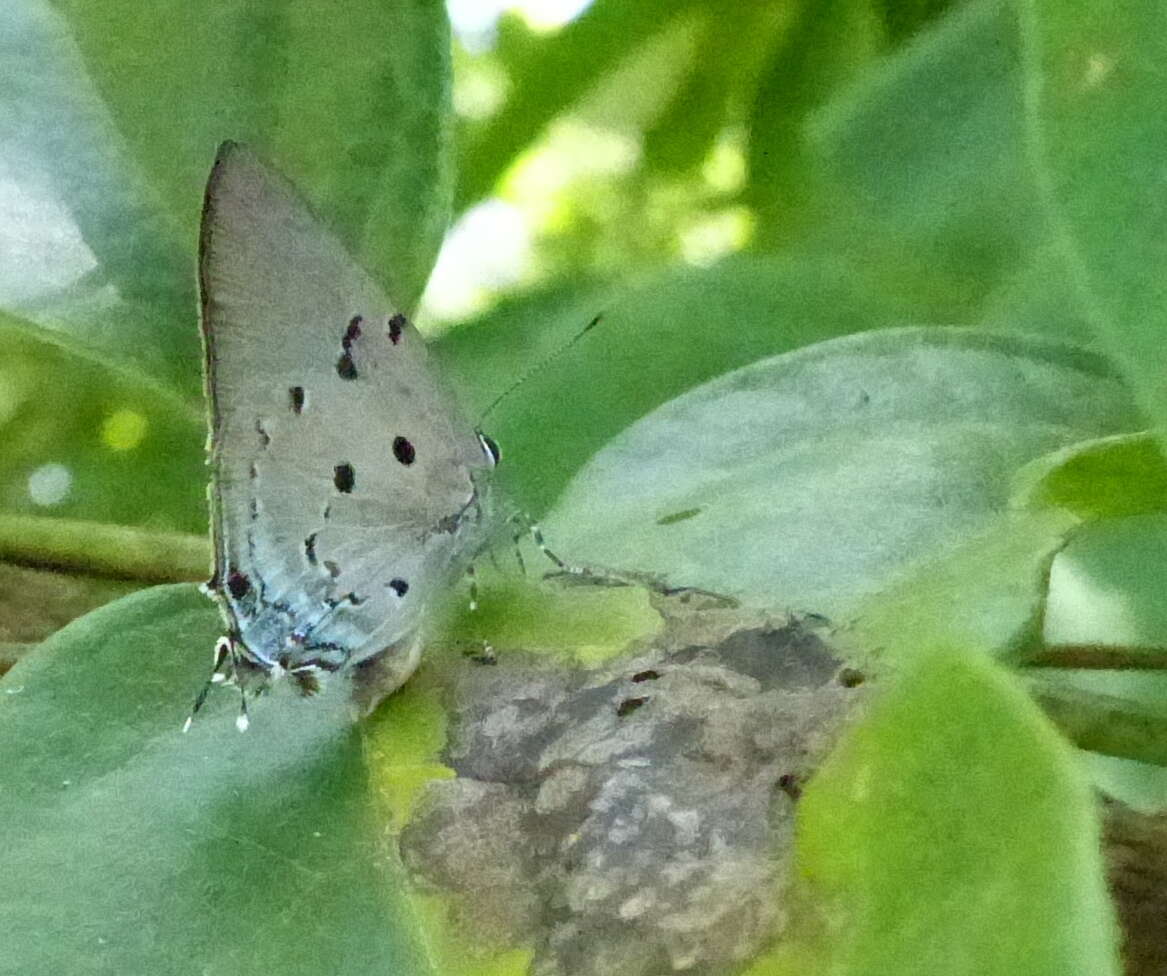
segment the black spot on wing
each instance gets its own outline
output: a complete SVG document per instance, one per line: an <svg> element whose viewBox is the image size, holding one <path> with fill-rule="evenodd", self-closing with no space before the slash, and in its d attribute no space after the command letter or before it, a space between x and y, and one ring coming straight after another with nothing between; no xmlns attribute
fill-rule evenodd
<svg viewBox="0 0 1167 976"><path fill-rule="evenodd" d="M341 340L342 352L336 364L337 373L342 379L353 380L357 378L358 373L352 353L353 344L362 334L361 326L362 320L361 316L354 316L350 321Z"/></svg>
<svg viewBox="0 0 1167 976"><path fill-rule="evenodd" d="M271 440L270 436L265 430L262 419L256 419L256 429L260 442L260 447L266 449L269 445Z"/></svg>
<svg viewBox="0 0 1167 976"><path fill-rule="evenodd" d="M302 412L305 401L305 395L303 386L294 386L289 389L292 412L298 415Z"/></svg>
<svg viewBox="0 0 1167 976"><path fill-rule="evenodd" d="M388 320L388 329L387 334L391 342L395 345L399 343L403 333L404 328L407 323L405 316L401 313L397 313Z"/></svg>
<svg viewBox="0 0 1167 976"><path fill-rule="evenodd" d="M307 560L310 565L317 565L317 557L315 548L317 533L311 533L305 540L304 545L305 553Z"/></svg>
<svg viewBox="0 0 1167 976"><path fill-rule="evenodd" d="M362 317L358 315L353 317L350 322L342 339L342 348L345 352L349 352L354 341L361 336L361 329Z"/></svg>
<svg viewBox="0 0 1167 976"><path fill-rule="evenodd" d="M398 597L402 597L409 591L409 585L404 579L398 578L394 578L385 585L394 591Z"/></svg>
<svg viewBox="0 0 1167 976"><path fill-rule="evenodd" d="M335 579L340 575L341 569L335 561L327 559L323 561L323 565L331 577Z"/></svg>
<svg viewBox="0 0 1167 976"><path fill-rule="evenodd" d="M251 584L249 578L243 573L236 571L231 571L227 580L227 589L231 597L239 601L251 591Z"/></svg>
<svg viewBox="0 0 1167 976"><path fill-rule="evenodd" d="M393 454L397 461L404 465L409 466L414 462L416 456L416 452L414 447L409 440L400 435L394 438L392 445Z"/></svg>
<svg viewBox="0 0 1167 976"><path fill-rule="evenodd" d="M337 490L342 493L352 493L355 483L355 471L352 465L346 462L334 466L334 484Z"/></svg>
<svg viewBox="0 0 1167 976"><path fill-rule="evenodd" d="M635 697L626 699L620 703L616 709L616 713L617 717L624 717L641 708L649 699L645 696L640 697Z"/></svg>

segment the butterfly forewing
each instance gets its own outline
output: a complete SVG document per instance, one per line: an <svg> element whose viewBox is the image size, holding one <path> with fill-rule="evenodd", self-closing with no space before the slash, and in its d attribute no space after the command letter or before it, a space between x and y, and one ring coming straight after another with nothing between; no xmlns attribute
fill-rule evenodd
<svg viewBox="0 0 1167 976"><path fill-rule="evenodd" d="M312 658L324 652L351 664L375 653L413 630L428 599L467 556L483 501L481 471L490 465L480 442L428 368L421 336L283 180L243 146L226 143L219 152L207 189L200 249L200 277L208 390L211 403L212 514L217 588L237 636L261 663Z"/></svg>

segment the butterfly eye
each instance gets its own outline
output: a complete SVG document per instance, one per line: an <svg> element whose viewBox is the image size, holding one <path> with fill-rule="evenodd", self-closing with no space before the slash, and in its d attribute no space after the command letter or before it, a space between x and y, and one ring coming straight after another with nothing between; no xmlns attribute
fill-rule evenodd
<svg viewBox="0 0 1167 976"><path fill-rule="evenodd" d="M487 435L478 431L478 437L484 451L492 466L497 464L501 458L501 452L497 442Z"/></svg>

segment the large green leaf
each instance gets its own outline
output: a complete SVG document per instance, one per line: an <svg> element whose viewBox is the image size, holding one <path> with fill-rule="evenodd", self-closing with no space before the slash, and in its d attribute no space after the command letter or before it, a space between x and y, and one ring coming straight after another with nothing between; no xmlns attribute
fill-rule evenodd
<svg viewBox="0 0 1167 976"><path fill-rule="evenodd" d="M0 235L5 253L0 281L0 308L21 312L42 327L64 333L113 360L133 365L192 394L197 387L199 352L194 322L194 230L184 240L150 191L144 174L120 149L119 134L78 53L70 26L43 0L15 0L0 6L0 129L10 204ZM191 183L183 206L188 228L197 216L200 193L197 181ZM117 46L116 30L100 42ZM158 94L148 85L139 95ZM163 46L148 49L162 56Z"/></svg>
<svg viewBox="0 0 1167 976"><path fill-rule="evenodd" d="M1138 426L1138 415L1106 361L1068 345L963 330L901 329L850 336L736 370L669 402L612 440L576 476L545 523L546 532L573 561L663 573L673 582L726 592L765 606L800 608L845 616L911 568L995 526L1008 500L1011 476L1026 461L1070 441Z"/></svg>
<svg viewBox="0 0 1167 976"><path fill-rule="evenodd" d="M826 900L819 950L826 959L818 970L845 976L967 976L1104 976L1118 973L1117 933L1103 872L1095 802L1074 757L1019 688L982 656L932 653L886 695L826 763L805 793L799 815L798 862L809 889Z"/></svg>
<svg viewBox="0 0 1167 976"><path fill-rule="evenodd" d="M430 973L412 940L412 923L390 893L398 885L370 808L361 748L338 683L317 701L272 696L253 705L251 731L241 736L234 728L235 695L219 692L185 737L180 729L193 694L206 678L220 621L209 603L187 584L138 593L74 622L0 680L0 735L8 760L0 777L0 819L6 825L5 868L0 874L0 926L4 930L3 971L14 973L183 973L215 974Z"/></svg>
<svg viewBox="0 0 1167 976"><path fill-rule="evenodd" d="M1161 433L1167 426L1167 377L1163 369L1163 343L1167 330L1167 293L1164 288L1167 242L1161 230L1167 217L1167 193L1161 180L1162 150L1167 138L1167 116L1163 112L1163 76L1167 66L1167 10L1160 4L1142 3L1108 6L1073 0L1024 0L1022 4L1026 64L1025 117L1046 211L1072 275L1075 294L1102 343L1126 372L1138 397Z"/></svg>
<svg viewBox="0 0 1167 976"><path fill-rule="evenodd" d="M874 63L811 115L804 128L809 157L799 171L803 182L823 183L813 214L818 224L806 228L804 237L868 265L886 289L913 301L919 318L942 323L973 324L987 318L993 327L1028 332L1088 334L1080 308L1067 294L1067 273L1060 253L1050 248L1026 149L1022 107L1022 65L1015 9L1001 0L980 0L957 6L891 55ZM751 192L800 196L806 188L756 188ZM853 25L853 45L867 34ZM766 129L757 137L765 150ZM767 172L780 164L767 160Z"/></svg>
<svg viewBox="0 0 1167 976"><path fill-rule="evenodd" d="M748 163L751 177L744 194L758 212L760 241L771 246L790 241L794 236L807 233L812 222L822 220L832 205L819 196L823 174L806 144L805 125L809 113L823 106L876 58L885 46L884 32L871 0L833 0L794 4L793 22L775 48L752 99Z"/></svg>
<svg viewBox="0 0 1167 976"><path fill-rule="evenodd" d="M499 472L520 505L535 515L545 509L586 459L632 422L668 400L725 371L815 340L894 324L901 312L880 299L861 272L832 260L738 256L706 270L683 268L662 273L617 291L598 288L523 307L509 307L446 335L435 347L447 375L482 407L512 384L525 368L552 354L601 312L600 325L537 371L483 423L502 446L504 460Z"/></svg>
<svg viewBox="0 0 1167 976"><path fill-rule="evenodd" d="M17 252L0 305L20 304L38 324L65 329L110 356L134 363L191 394L197 389L199 353L194 317L194 255L202 190L217 144L228 137L252 142L295 181L399 302L410 308L420 293L445 229L452 187L448 24L441 0L387 4L374 0L347 4L342 16L320 3L254 3L242 0L195 6L169 0L144 6L118 0L15 0L0 13L0 34L14 55L4 60L2 131L19 188L30 199L48 198L33 229L70 242L70 275L60 270L30 296L22 281L39 273L23 250Z"/></svg>

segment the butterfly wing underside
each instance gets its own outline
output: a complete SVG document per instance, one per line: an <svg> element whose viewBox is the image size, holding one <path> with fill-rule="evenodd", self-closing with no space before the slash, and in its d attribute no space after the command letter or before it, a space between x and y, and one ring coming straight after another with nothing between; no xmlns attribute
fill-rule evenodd
<svg viewBox="0 0 1167 976"><path fill-rule="evenodd" d="M429 599L466 555L471 524L482 514L475 476L490 464L480 441L427 367L423 338L285 182L246 148L230 142L221 148L207 187L200 247L202 321L211 416L212 517L215 569L213 581L235 635L261 664L314 659L343 664L368 658L413 630Z"/></svg>

